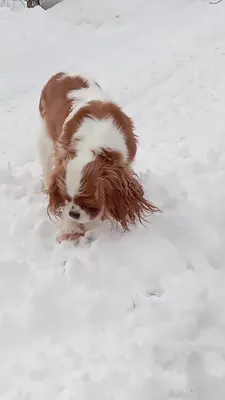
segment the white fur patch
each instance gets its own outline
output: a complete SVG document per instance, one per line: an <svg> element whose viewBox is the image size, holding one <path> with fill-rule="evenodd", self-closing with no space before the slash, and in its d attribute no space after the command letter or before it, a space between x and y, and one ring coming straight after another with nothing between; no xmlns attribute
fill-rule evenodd
<svg viewBox="0 0 225 400"><path fill-rule="evenodd" d="M82 172L86 164L90 162L94 159L94 156L90 149L86 150L84 148L82 152L82 150L78 150L78 153L76 157L69 161L69 162L67 166L66 177L66 181L67 191L70 196L73 197L77 194L78 194L80 186L82 176Z"/></svg>
<svg viewBox="0 0 225 400"><path fill-rule="evenodd" d="M116 127L112 119L108 118L103 120L94 120L87 118L84 120L82 125L76 133L74 139L76 138L76 144L74 141L74 145L77 151L77 156L67 164L66 182L68 193L72 198L74 196L79 192L81 179L82 179L82 172L86 164L94 160L93 150L97 155L101 152L103 148L120 152L126 161L128 158L128 152L123 133ZM111 97L101 89L93 79L83 76L81 77L88 81L89 87L78 90L73 90L67 93L67 98L73 101L73 106L72 110L66 119L64 125L84 106L91 101L112 101Z"/></svg>
<svg viewBox="0 0 225 400"><path fill-rule="evenodd" d="M68 163L66 177L66 182L68 193L71 197L75 196L79 192L80 184L82 177L82 172L86 164L94 160L95 157L93 151L97 154L101 153L102 149L109 149L113 151L119 151L123 156L126 161L128 157L128 153L126 144L122 133L115 125L111 119L97 120L85 119L82 125L74 137L79 140L76 143L77 156Z"/></svg>

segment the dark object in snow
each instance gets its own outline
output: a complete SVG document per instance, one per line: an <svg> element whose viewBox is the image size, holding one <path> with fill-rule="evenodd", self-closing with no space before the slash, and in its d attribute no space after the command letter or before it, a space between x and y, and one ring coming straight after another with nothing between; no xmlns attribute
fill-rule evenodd
<svg viewBox="0 0 225 400"><path fill-rule="evenodd" d="M27 0L27 8L32 8L38 5L39 5L39 0Z"/></svg>

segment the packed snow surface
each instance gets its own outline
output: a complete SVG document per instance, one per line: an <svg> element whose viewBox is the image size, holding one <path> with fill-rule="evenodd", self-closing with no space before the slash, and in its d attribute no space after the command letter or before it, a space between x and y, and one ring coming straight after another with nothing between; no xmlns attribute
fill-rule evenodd
<svg viewBox="0 0 225 400"><path fill-rule="evenodd" d="M40 8L29 10L22 7L0 7L0 224L0 399L8 400L223 400L225 395L225 111L225 0L215 5L206 0L66 0L47 11ZM56 228L46 214L47 198L41 191L41 172L37 157L36 143L39 129L38 104L41 89L51 75L62 70L90 73L107 90L134 120L139 141L135 170L139 173L148 198L163 210L163 214L152 217L145 227L139 226L124 235L120 230L107 231L92 242L84 241L77 247L67 243L58 244L55 239Z"/></svg>

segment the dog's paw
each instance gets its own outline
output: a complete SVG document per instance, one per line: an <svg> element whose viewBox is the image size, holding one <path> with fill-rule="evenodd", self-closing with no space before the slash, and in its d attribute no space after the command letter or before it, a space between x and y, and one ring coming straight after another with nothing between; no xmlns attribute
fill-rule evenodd
<svg viewBox="0 0 225 400"><path fill-rule="evenodd" d="M85 234L85 230L83 226L81 225L80 225L78 230L74 231L73 231L68 232L62 231L57 235L57 241L60 243L64 241L70 241L79 242L79 241Z"/></svg>
<svg viewBox="0 0 225 400"><path fill-rule="evenodd" d="M75 232L71 233L63 233L57 236L57 241L60 243L64 241L79 241L79 240L83 235L79 232Z"/></svg>

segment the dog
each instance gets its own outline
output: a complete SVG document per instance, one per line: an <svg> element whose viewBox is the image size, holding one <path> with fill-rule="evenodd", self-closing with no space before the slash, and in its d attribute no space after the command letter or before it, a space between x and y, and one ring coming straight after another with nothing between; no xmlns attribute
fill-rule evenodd
<svg viewBox="0 0 225 400"><path fill-rule="evenodd" d="M43 88L39 102L39 109L42 127L39 138L39 155L43 173L44 190L48 193L49 198L48 211L61 219L61 226L57 241L68 240L77 240L93 227L106 220L119 224L126 232L130 226L143 221L146 215L155 213L160 210L144 197L144 190L132 168L132 164L136 156L138 140L137 136L134 132L134 123L100 86L95 80L81 75L59 72L51 77Z"/></svg>

